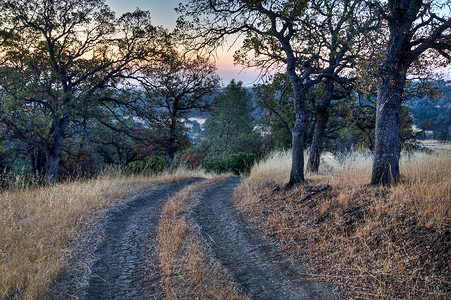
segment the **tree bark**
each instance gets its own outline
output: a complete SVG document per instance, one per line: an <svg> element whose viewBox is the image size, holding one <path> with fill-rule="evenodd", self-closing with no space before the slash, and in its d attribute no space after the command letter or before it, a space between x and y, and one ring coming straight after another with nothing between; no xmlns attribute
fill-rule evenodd
<svg viewBox="0 0 451 300"><path fill-rule="evenodd" d="M411 25L415 19L418 12L421 6L421 2L395 2L390 3L391 15L389 22L389 39L387 45L379 71L378 78L378 90L376 116L375 141L374 157L371 181L372 185L388 185L398 182L400 177L399 162L401 147L400 129L401 123L401 105L406 79L407 71L413 60L411 53L411 45L410 41L412 37ZM405 6L406 10L400 9Z"/></svg>
<svg viewBox="0 0 451 300"><path fill-rule="evenodd" d="M66 118L64 118L58 122L55 122L53 126L52 125L53 131L53 144L50 149L47 163L46 176L45 180L47 184L52 185L56 184L59 179L59 162L60 162L63 145L64 135L64 131L66 126L68 122L67 122Z"/></svg>
<svg viewBox="0 0 451 300"><path fill-rule="evenodd" d="M398 182L400 177L399 165L399 161L401 149L400 130L401 120L401 106L402 96L406 79L406 70L399 71L400 68L395 67L387 63L382 69L379 82L377 104L375 138L375 145L371 184L376 185L387 185Z"/></svg>
<svg viewBox="0 0 451 300"><path fill-rule="evenodd" d="M177 119L175 115L175 114L171 116L171 122L169 128L169 133L168 146L167 151L169 159L169 170L170 172L174 171L175 165L175 154L177 151L177 144L176 129L176 125Z"/></svg>
<svg viewBox="0 0 451 300"><path fill-rule="evenodd" d="M317 121L316 119L315 125L314 132L310 149L309 157L307 165L307 171L310 172L317 173L319 169L320 163L320 158L323 150L323 146L326 128L327 123L329 118L329 113L328 109L318 112Z"/></svg>
<svg viewBox="0 0 451 300"><path fill-rule="evenodd" d="M52 125L50 130L51 142L48 148L48 153L44 177L44 180L47 185L53 185L57 183L59 179L59 164L61 159L61 155L63 147L64 133L69 122L69 117L65 116L61 118L53 121Z"/></svg>
<svg viewBox="0 0 451 300"><path fill-rule="evenodd" d="M303 153L304 145L304 137L306 125L305 121L301 120L297 120L292 132L292 164L290 176L290 180L287 186L292 186L300 182L304 181L304 170L303 172L304 164L304 157Z"/></svg>
<svg viewBox="0 0 451 300"><path fill-rule="evenodd" d="M53 154L50 154L49 159L47 165L46 179L46 183L49 185L53 185L57 183L59 179L59 168L60 156L55 153L51 153Z"/></svg>
<svg viewBox="0 0 451 300"><path fill-rule="evenodd" d="M305 94L304 89L301 88L294 83L294 101L296 117L295 124L292 130L292 165L290 175L290 179L287 187L290 187L296 184L304 181L304 138L307 125L307 121L304 102L304 98Z"/></svg>
<svg viewBox="0 0 451 300"><path fill-rule="evenodd" d="M333 83L332 79L328 78L326 80L326 93L325 97L321 102L317 108L317 118L315 124L314 130L309 156L307 167L307 171L317 173L319 169L320 163L320 158L323 150L323 146L325 137L326 128L329 117L329 109L330 105L333 95Z"/></svg>

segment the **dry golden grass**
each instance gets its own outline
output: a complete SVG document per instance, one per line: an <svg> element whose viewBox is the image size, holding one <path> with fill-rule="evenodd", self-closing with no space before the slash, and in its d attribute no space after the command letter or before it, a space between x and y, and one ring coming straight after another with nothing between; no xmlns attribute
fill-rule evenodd
<svg viewBox="0 0 451 300"><path fill-rule="evenodd" d="M199 226L191 219L190 210L197 202L198 198L207 188L216 184L223 180L227 176L222 176L205 181L186 188L171 198L163 208L159 229L159 252L164 285L168 299L249 299L249 297L241 295L237 286L220 264L213 256L201 236Z"/></svg>
<svg viewBox="0 0 451 300"><path fill-rule="evenodd" d="M451 151L451 144L448 140L448 142L441 142L437 140L423 140L418 142L421 144L425 147L435 151Z"/></svg>
<svg viewBox="0 0 451 300"><path fill-rule="evenodd" d="M447 299L451 292L450 250L451 237L451 155L446 153L435 155L414 154L403 158L401 164L402 179L400 183L392 187L372 187L367 185L371 174L371 157L366 154L353 153L350 157L339 162L329 155L325 156L320 174L308 174L305 183L288 190L274 191L274 187L283 185L288 179L289 168L277 169L287 163L276 161L279 156L289 161L289 155L275 155L268 162L263 162L252 169L250 178L243 182L235 194L238 203L251 215L253 219L269 236L294 255L306 259L314 276L340 285L353 299L393 298L414 299ZM331 188L304 201L299 201L317 187L330 183Z"/></svg>
<svg viewBox="0 0 451 300"><path fill-rule="evenodd" d="M117 202L126 197L154 187L160 183L184 179L193 175L179 171L172 174L166 174L152 178L140 177L105 177L100 179L60 184L52 187L6 191L0 194L0 299L38 299L45 298L51 287L63 269L71 251L71 247L78 236L80 226L87 221L92 212L113 202Z"/></svg>
<svg viewBox="0 0 451 300"><path fill-rule="evenodd" d="M250 178L254 179L263 180L273 180L280 185L282 185L288 181L291 168L291 151L280 151L271 153L267 158L261 161L255 165L251 168Z"/></svg>

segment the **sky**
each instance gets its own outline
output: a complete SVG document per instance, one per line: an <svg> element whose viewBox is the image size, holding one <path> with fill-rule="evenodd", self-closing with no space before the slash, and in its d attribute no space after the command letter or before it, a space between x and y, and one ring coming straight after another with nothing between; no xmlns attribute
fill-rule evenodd
<svg viewBox="0 0 451 300"><path fill-rule="evenodd" d="M118 16L125 12L133 11L137 8L150 11L152 23L154 25L160 25L171 30L175 27L177 18L178 16L174 10L175 7L177 7L180 0L106 0L106 2L116 14ZM238 41L230 50L228 46L217 50L216 65L218 69L217 72L222 79L222 84L225 86L233 79L242 81L244 85L251 86L257 82L258 73L257 71L248 69L244 70L242 66L233 64L233 55L236 49L240 46Z"/></svg>

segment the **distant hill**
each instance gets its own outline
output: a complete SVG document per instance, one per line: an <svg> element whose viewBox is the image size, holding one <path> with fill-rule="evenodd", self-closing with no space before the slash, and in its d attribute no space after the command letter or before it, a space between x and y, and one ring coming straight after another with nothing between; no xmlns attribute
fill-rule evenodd
<svg viewBox="0 0 451 300"><path fill-rule="evenodd" d="M440 88L443 94L442 98L431 100L426 96L422 98L412 98L406 101L406 106L410 108L412 111L414 119L414 125L424 132L427 131L432 131L432 138L439 140L451 140L451 82L445 82Z"/></svg>

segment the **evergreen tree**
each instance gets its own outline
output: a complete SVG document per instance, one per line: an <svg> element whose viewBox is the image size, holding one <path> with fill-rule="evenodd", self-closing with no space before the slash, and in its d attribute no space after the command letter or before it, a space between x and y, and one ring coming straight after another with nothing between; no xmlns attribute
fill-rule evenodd
<svg viewBox="0 0 451 300"><path fill-rule="evenodd" d="M251 116L252 108L251 104L252 98L249 92L242 86L242 82L235 82L233 79L223 92L215 98L215 107L212 118L208 119L206 123L206 136L209 149L208 159L218 159L225 160L229 155L240 152L257 152L260 138L258 133L253 132L254 126L253 117Z"/></svg>

